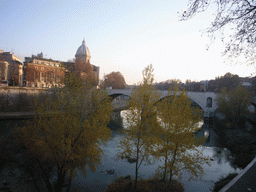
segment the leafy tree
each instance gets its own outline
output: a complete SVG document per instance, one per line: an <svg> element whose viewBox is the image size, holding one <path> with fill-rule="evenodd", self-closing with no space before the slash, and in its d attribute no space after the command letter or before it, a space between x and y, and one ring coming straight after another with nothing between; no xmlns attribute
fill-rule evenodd
<svg viewBox="0 0 256 192"><path fill-rule="evenodd" d="M154 105L159 98L159 93L153 89L153 73L152 64L143 70L143 83L136 88L132 90L131 98L128 103L129 111L125 118L127 122L128 127L123 130L124 138L120 142L118 155L118 159L129 158L135 159L136 168L135 169L135 191L137 187L138 172L140 165L144 162L149 164L150 162L149 156L150 152L154 146L155 140L154 133L158 125L156 117L156 109Z"/></svg>
<svg viewBox="0 0 256 192"><path fill-rule="evenodd" d="M227 73L223 76L215 78L216 88L215 92L220 92L223 87L226 87L227 90L230 90L236 88L240 83L241 82L239 77L238 75L234 75L228 72L229 73Z"/></svg>
<svg viewBox="0 0 256 192"><path fill-rule="evenodd" d="M170 79L163 82L157 83L154 85L158 90L167 90L173 86L176 84L174 83L177 83L180 90L182 90L182 89L184 85L181 81L182 80L176 79Z"/></svg>
<svg viewBox="0 0 256 192"><path fill-rule="evenodd" d="M78 169L83 171L85 176L88 168L94 172L96 167L100 163L102 151L99 145L105 144L110 136L110 131L107 127L112 110L111 103L109 102L107 93L103 90L89 89L85 89L80 79L73 75L71 79L66 80L70 86L65 86L64 88L56 90L46 98L45 105L38 103L37 108L38 117L26 124L26 126L17 129L16 139L20 144L24 145L27 150L32 153L38 164L45 184L49 192L61 192L65 182L68 182L67 188L67 192L70 191L72 181ZM42 164L47 163L51 165L57 175L57 180L55 184L50 182L49 173ZM49 109L55 109L53 112Z"/></svg>
<svg viewBox="0 0 256 192"><path fill-rule="evenodd" d="M11 187L15 187L15 189L20 188L24 182L32 181L35 187L31 189L38 192L39 192L44 189L40 184L41 179L49 180L53 177L54 169L50 161L39 161L40 157L28 149L21 143L15 142L15 134L5 135L5 136L1 138L0 142L1 164L1 169L0 167L1 174L5 173L8 171L12 172L18 169L20 172L13 175L12 174L12 178L17 177L21 178L18 183L16 183ZM32 180L28 179L32 177Z"/></svg>
<svg viewBox="0 0 256 192"><path fill-rule="evenodd" d="M119 72L111 72L110 74L106 75L103 83L104 87L112 87L114 89L124 89L126 87L126 83L124 78L122 74L118 71Z"/></svg>
<svg viewBox="0 0 256 192"><path fill-rule="evenodd" d="M217 31L222 31L222 38L227 39L226 43L226 47L224 53L231 57L235 57L243 54L247 60L248 64L254 64L255 60L255 47L256 35L255 31L256 11L256 6L255 1L251 0L213 0L215 1L207 0L189 0L189 6L187 10L182 13L182 19L184 20L188 19L192 17L197 13L205 11L212 5L216 5L216 9L215 18L211 25L207 30L208 33L212 34L212 38L214 39L214 36ZM228 27L229 36L226 35L226 31L223 30Z"/></svg>
<svg viewBox="0 0 256 192"><path fill-rule="evenodd" d="M88 62L87 62L83 59L77 59L75 62L75 74L82 79L87 86L97 86L98 84L97 79L97 75L94 73L92 65Z"/></svg>
<svg viewBox="0 0 256 192"><path fill-rule="evenodd" d="M217 95L216 101L218 106L219 106L219 111L223 113L223 115L224 113L226 118L231 119L237 116L237 117L241 116L247 112L248 108L248 107L251 103L251 95L248 89L244 88L244 87L240 85L228 91L225 87L221 89L221 93Z"/></svg>
<svg viewBox="0 0 256 192"><path fill-rule="evenodd" d="M161 126L158 132L159 138L158 143L153 153L154 157L159 158L164 161L164 165L158 167L158 174L163 175L163 180L166 181L168 174L170 184L174 175L182 177L182 170L186 170L191 175L190 179L202 177L203 171L203 163L209 164L208 158L204 157L201 151L197 147L203 142L202 138L196 138L193 133L200 128L196 125L201 119L201 114L198 108L196 109L191 107L191 102L186 93L184 88L179 95L177 84L172 90L170 89L167 97L162 100L157 104L158 108L158 116L161 122Z"/></svg>
<svg viewBox="0 0 256 192"><path fill-rule="evenodd" d="M186 80L185 85L186 92L187 91L201 92L202 91L201 88L201 83L199 82L188 80Z"/></svg>

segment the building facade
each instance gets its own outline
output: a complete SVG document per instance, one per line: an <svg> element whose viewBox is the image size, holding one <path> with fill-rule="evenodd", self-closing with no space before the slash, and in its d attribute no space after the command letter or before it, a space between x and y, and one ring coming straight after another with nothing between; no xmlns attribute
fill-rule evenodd
<svg viewBox="0 0 256 192"><path fill-rule="evenodd" d="M88 80L89 75L93 80L96 87L99 81L99 67L95 66L90 63L91 56L88 48L85 44L84 39L81 46L79 46L76 52L74 61L62 62L57 60L47 59L43 57L43 53L37 54L30 57L25 57L25 60L23 64L18 57L14 56L12 52L5 52L0 49L0 80L8 80L10 85L18 86L37 87L43 88L60 87L64 86L64 78L73 71L80 77L85 80Z"/></svg>
<svg viewBox="0 0 256 192"><path fill-rule="evenodd" d="M9 84L9 85L18 86L22 86L23 82L23 67L22 63L19 58L12 53L13 52L5 52L2 50L0 50L0 80L8 80Z"/></svg>
<svg viewBox="0 0 256 192"><path fill-rule="evenodd" d="M55 87L60 87L64 86L65 69L62 65L61 62L50 59L47 59L43 58L43 53L41 53L36 56L32 54L32 57L25 57L24 68L24 81L23 86L34 87L48 88Z"/></svg>

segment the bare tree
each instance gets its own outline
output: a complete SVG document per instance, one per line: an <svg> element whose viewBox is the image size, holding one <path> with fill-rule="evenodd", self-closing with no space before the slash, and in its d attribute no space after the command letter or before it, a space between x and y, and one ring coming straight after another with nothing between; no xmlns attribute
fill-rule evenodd
<svg viewBox="0 0 256 192"><path fill-rule="evenodd" d="M191 18L197 13L205 11L213 5L216 9L215 18L210 27L206 30L210 35L214 39L215 32L221 31L221 37L225 44L225 49L223 54L231 58L233 58L242 55L247 59L247 64L254 64L256 55L255 57L256 35L255 31L256 29L256 2L253 0L189 0L188 7L186 11L182 12L181 19L186 20ZM228 29L229 35L227 36L224 35L224 29Z"/></svg>

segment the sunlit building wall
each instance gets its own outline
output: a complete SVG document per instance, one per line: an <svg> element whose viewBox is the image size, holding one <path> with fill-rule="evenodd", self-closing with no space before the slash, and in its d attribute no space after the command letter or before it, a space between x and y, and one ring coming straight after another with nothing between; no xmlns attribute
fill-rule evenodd
<svg viewBox="0 0 256 192"><path fill-rule="evenodd" d="M23 65L19 58L12 53L13 52L5 52L2 50L0 50L0 76L1 80L8 80L10 85L17 86L22 86L23 82Z"/></svg>
<svg viewBox="0 0 256 192"><path fill-rule="evenodd" d="M24 86L33 87L49 88L54 87L60 87L64 86L65 67L62 67L61 62L50 59L43 58L43 54L41 53L36 56L32 54L32 57L25 57L24 68Z"/></svg>

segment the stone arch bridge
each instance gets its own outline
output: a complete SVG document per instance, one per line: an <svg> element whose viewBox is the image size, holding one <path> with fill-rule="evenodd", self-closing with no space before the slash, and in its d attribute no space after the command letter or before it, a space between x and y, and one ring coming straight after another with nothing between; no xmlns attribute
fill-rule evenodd
<svg viewBox="0 0 256 192"><path fill-rule="evenodd" d="M217 94L213 92L187 92L188 97L194 102L201 107L201 108L204 112L204 117L210 117L214 114L213 113L218 107L215 100ZM125 109L126 105L126 98L131 95L132 91L132 89L109 89L107 90L109 97L110 95L113 99L113 101L112 103L115 109ZM168 91L166 90L159 90L160 95L161 95L159 100L160 100L168 96ZM118 100L114 100L117 98L119 98ZM121 100L120 98L119 96L121 96Z"/></svg>

